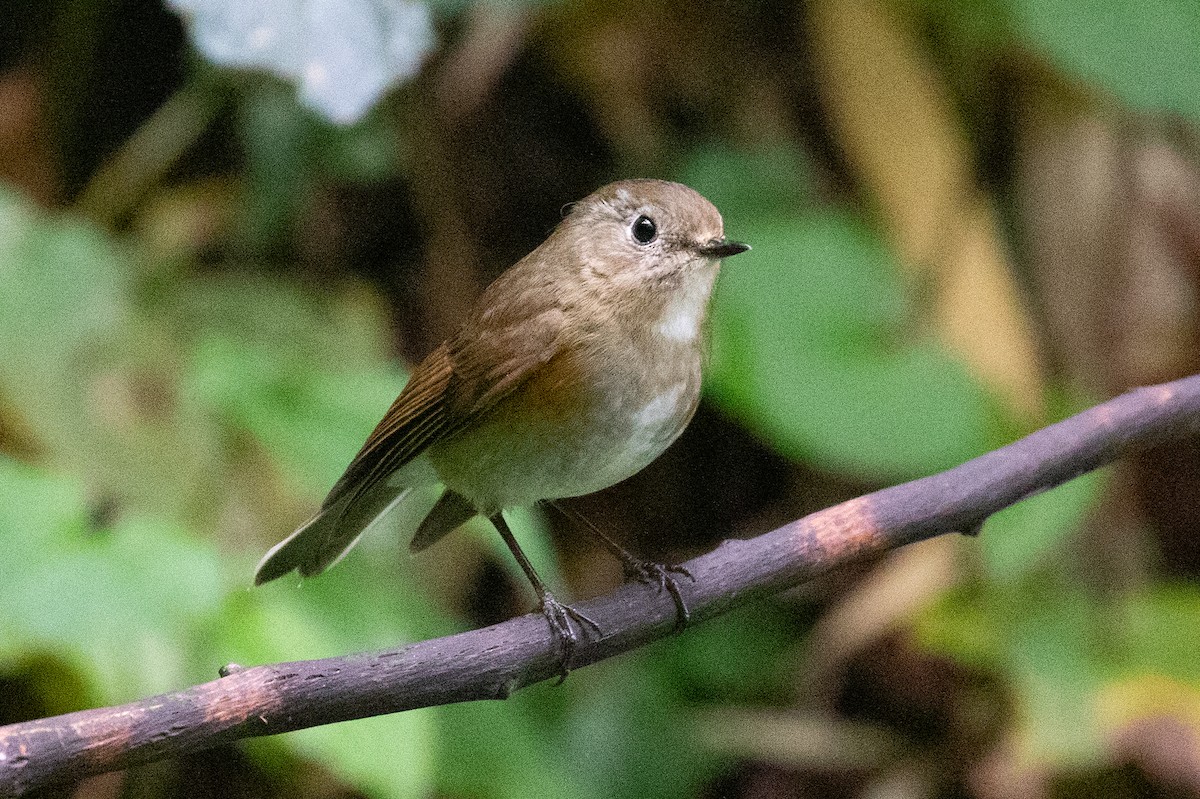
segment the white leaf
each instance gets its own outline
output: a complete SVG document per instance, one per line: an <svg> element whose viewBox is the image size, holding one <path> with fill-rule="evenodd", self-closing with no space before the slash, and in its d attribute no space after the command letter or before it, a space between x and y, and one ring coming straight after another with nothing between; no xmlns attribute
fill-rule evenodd
<svg viewBox="0 0 1200 799"><path fill-rule="evenodd" d="M389 87L413 76L436 43L428 6L412 0L168 0L168 4L186 19L194 45L211 61L230 68L265 69L299 84L301 101L337 124L350 124L359 121Z"/></svg>

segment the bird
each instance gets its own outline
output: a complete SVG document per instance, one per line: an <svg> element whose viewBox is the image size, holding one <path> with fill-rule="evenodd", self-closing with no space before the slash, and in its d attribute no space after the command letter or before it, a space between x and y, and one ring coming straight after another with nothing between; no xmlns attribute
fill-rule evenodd
<svg viewBox="0 0 1200 799"><path fill-rule="evenodd" d="M512 508L590 494L634 475L660 455L684 430L700 402L707 310L722 260L750 249L748 245L726 239L721 214L709 200L683 184L653 178L612 182L572 205L543 243L499 276L480 296L456 332L419 363L402 390L328 494L316 514L265 554L254 573L256 586L297 570L303 577L318 574L342 558L372 525L402 503L412 504L421 520L409 542L412 552L422 551L478 514L490 519L531 584L558 648L564 678L579 637L602 632L594 621L553 597L521 549L502 513ZM671 589L683 625L688 613L672 574L691 576L684 568L640 561L591 524L587 525L623 563L627 576Z"/></svg>

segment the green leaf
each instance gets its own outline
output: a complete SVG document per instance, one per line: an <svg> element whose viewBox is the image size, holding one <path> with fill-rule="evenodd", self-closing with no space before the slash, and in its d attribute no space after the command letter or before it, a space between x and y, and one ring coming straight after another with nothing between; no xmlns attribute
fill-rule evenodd
<svg viewBox="0 0 1200 799"><path fill-rule="evenodd" d="M263 279L232 278L193 282L181 288L172 302L183 333L196 341L187 379L187 393L221 414L223 422L252 435L267 448L294 482L316 496L323 495L334 483L403 386L403 373L389 361L382 334L387 328L375 301L359 291L317 297Z"/></svg>
<svg viewBox="0 0 1200 799"><path fill-rule="evenodd" d="M126 255L98 232L84 224L44 217L9 190L0 186L0 314L5 334L0 340L0 354L4 361L38 361L38 354L54 354L66 360L75 348L98 337L108 337L115 326L125 321L129 309L126 294L131 284Z"/></svg>
<svg viewBox="0 0 1200 799"><path fill-rule="evenodd" d="M989 576L998 581L1015 581L1044 566L1043 557L1077 528L1100 494L1104 483L1102 472L1090 472L1063 485L1024 500L995 514L988 519L979 538L981 554Z"/></svg>
<svg viewBox="0 0 1200 799"><path fill-rule="evenodd" d="M429 744L435 729L429 712L411 711L397 714L373 717L298 731L290 734L290 744L301 755L328 766L335 774L370 796L385 799L413 799L430 796L434 780L436 753Z"/></svg>
<svg viewBox="0 0 1200 799"><path fill-rule="evenodd" d="M1200 689L1200 635L1192 634L1200 628L1200 588L1193 584L1181 583L1155 586L1144 592L1129 597L1118 616L1128 645L1118 665L1122 673L1138 674L1147 672L1159 674L1183 681Z"/></svg>
<svg viewBox="0 0 1200 799"><path fill-rule="evenodd" d="M687 630L679 636L650 646L617 660L595 665L573 689L568 701L570 712L561 720L566 759L577 764L577 773L594 797L630 796L691 797L726 764L724 757L710 751L694 728L694 708L778 702L794 690L792 680L798 625L794 607L785 609L765 601Z"/></svg>
<svg viewBox="0 0 1200 799"><path fill-rule="evenodd" d="M987 450L995 420L995 408L964 366L934 342L914 337L906 327L911 308L898 280L895 263L873 234L849 217L837 215L760 217L740 225L747 241L756 248L724 268L713 308L713 354L708 383L714 398L733 415L789 455L877 480L907 479L947 468Z"/></svg>
<svg viewBox="0 0 1200 799"><path fill-rule="evenodd" d="M543 723L538 712L540 687L516 694L503 704L473 703L440 707L426 712L437 726L436 782L442 796L479 796L494 799L521 799L533 795L572 799L599 795L586 789L581 772L582 764L565 752L559 732Z"/></svg>
<svg viewBox="0 0 1200 799"><path fill-rule="evenodd" d="M1016 27L1064 68L1084 80L1106 88L1134 108L1147 111L1173 111L1200 121L1200 4L1188 0L1011 0Z"/></svg>
<svg viewBox="0 0 1200 799"><path fill-rule="evenodd" d="M556 586L563 586L562 577L546 513L556 511L544 506L510 508L503 513L515 537L548 586L554 591ZM489 521L479 518L470 525L476 528L477 534L485 536L484 540L496 559L512 578L522 585L527 584L527 579L505 544Z"/></svg>
<svg viewBox="0 0 1200 799"><path fill-rule="evenodd" d="M196 678L190 632L217 614L224 591L220 561L212 548L169 523L137 517L125 519L109 530L89 527L82 491L71 481L47 476L0 458L0 546L12 556L0 560L0 600L6 609L4 624L0 624L0 653L12 657L27 651L48 651L76 667L104 701L119 702L177 687Z"/></svg>
<svg viewBox="0 0 1200 799"><path fill-rule="evenodd" d="M5 554L0 560L0 585L9 582L27 567L53 557L57 552L56 548L67 535L82 535L89 523L82 487L75 480L47 474L0 454L0 546Z"/></svg>
<svg viewBox="0 0 1200 799"><path fill-rule="evenodd" d="M741 608L694 628L665 645L648 649L645 665L655 671L659 680L692 702L750 705L779 702L793 690L792 675L796 655L795 646L797 635L809 625L798 619L796 606L785 607L770 600Z"/></svg>
<svg viewBox="0 0 1200 799"><path fill-rule="evenodd" d="M998 623L993 608L980 598L979 585L946 592L938 601L918 618L916 628L918 639L929 650L947 655L974 668L999 671L1007 644L1004 625Z"/></svg>
<svg viewBox="0 0 1200 799"><path fill-rule="evenodd" d="M230 82L240 98L237 117L240 139L246 154L243 201L246 209L240 220L251 250L267 250L284 242L301 212L312 199L313 189L325 179L369 183L394 177L401 168L401 153L396 131L386 113L372 113L352 126L334 126L298 103L288 87L273 79L243 76Z"/></svg>
<svg viewBox="0 0 1200 799"><path fill-rule="evenodd" d="M404 383L398 373L378 372L323 373L313 370L311 364L278 351L258 350L234 340L212 338L201 343L194 356L194 385L199 395L225 414L225 419L235 427L254 434L298 485L315 494L322 494L332 486Z"/></svg>
<svg viewBox="0 0 1200 799"><path fill-rule="evenodd" d="M325 126L321 140L324 148L319 156L318 165L327 170L338 179L361 183L379 182L398 174L401 164L400 144L397 132L390 117L381 113L371 113L360 123L347 127Z"/></svg>
<svg viewBox="0 0 1200 799"><path fill-rule="evenodd" d="M0 188L0 394L19 414L23 427L52 449L64 451L90 438L86 417L78 412L87 399L88 379L97 369L90 363L121 335L122 326L128 324L131 310L127 295L132 284L126 256L89 226L43 217L6 189Z"/></svg>
<svg viewBox="0 0 1200 799"><path fill-rule="evenodd" d="M716 145L693 150L677 180L700 192L720 210L726 221L726 233L735 240L742 240L741 224L762 214L795 213L815 204L816 195L811 166L798 150L788 147L776 147L754 152L745 152Z"/></svg>
<svg viewBox="0 0 1200 799"><path fill-rule="evenodd" d="M6 192L0 191L0 394L6 418L44 454L44 462L82 478L90 492L128 508L182 518L211 507L221 473L205 424L189 394L177 392L177 367L181 359L172 333L140 306L140 275L134 259L93 229L68 219L38 215Z"/></svg>
<svg viewBox="0 0 1200 799"><path fill-rule="evenodd" d="M576 773L594 797L651 796L666 799L695 796L721 765L719 760L701 750L675 688L658 673L637 663L622 663L595 670L582 690L573 698L572 711L564 734L567 746L564 758L576 765Z"/></svg>
<svg viewBox="0 0 1200 799"><path fill-rule="evenodd" d="M1007 666L1018 683L1017 696L1027 743L1043 762L1080 765L1094 761L1102 746L1100 722L1096 712L1095 698L1103 683L1107 654L1102 623L1103 608L1076 591L1060 590L1038 597L1028 596L1018 601L1010 626L1011 642L1006 654Z"/></svg>

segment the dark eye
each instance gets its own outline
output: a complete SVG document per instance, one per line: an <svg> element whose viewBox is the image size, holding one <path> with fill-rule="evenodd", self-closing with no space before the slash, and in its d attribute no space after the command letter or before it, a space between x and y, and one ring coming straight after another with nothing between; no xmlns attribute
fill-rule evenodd
<svg viewBox="0 0 1200 799"><path fill-rule="evenodd" d="M642 244L647 244L654 240L657 234L657 227L653 220L643 214L634 221L632 228L632 234L636 241Z"/></svg>

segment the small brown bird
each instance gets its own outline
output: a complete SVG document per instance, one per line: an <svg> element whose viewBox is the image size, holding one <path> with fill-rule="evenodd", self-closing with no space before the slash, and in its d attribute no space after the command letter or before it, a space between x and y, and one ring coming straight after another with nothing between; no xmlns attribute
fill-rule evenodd
<svg viewBox="0 0 1200 799"><path fill-rule="evenodd" d="M530 580L561 649L564 674L578 638L570 622L596 629L594 622L552 597L519 547L501 513L505 508L588 494L614 484L640 471L678 437L695 412L700 397L704 323L720 259L746 251L749 246L725 239L721 215L709 201L685 185L657 180L628 180L607 185L574 205L547 240L487 287L458 332L423 360L313 518L269 551L258 566L255 581L259 585L297 569L303 576L319 573L343 556L375 521L401 502L424 503L410 549L423 550L477 514L489 517ZM639 561L593 527L607 547L623 560L628 575L672 589L683 624L688 614L670 572L687 574L680 568Z"/></svg>

